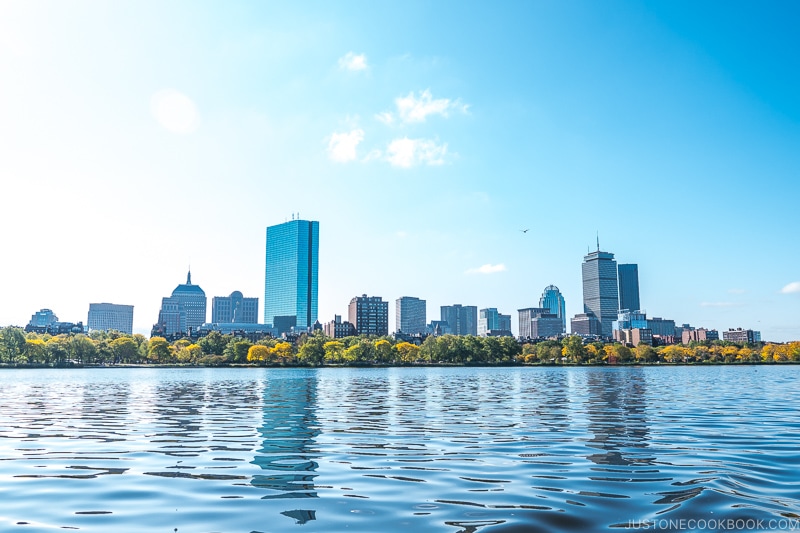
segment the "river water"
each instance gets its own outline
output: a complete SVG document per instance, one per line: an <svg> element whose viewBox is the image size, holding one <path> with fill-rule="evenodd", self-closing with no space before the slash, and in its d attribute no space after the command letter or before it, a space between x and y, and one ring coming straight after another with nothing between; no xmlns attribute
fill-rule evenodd
<svg viewBox="0 0 800 533"><path fill-rule="evenodd" d="M0 372L0 531L173 532L361 532L394 531L472 533L543 531L753 531L800 530L800 366L718 366L712 367L281 369L122 369L6 370Z"/></svg>

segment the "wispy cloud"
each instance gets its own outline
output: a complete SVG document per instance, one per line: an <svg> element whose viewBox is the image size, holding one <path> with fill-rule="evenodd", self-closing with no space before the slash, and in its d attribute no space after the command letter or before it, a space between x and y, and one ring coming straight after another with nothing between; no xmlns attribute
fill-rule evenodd
<svg viewBox="0 0 800 533"><path fill-rule="evenodd" d="M800 293L800 281L796 281L788 284L782 288L780 292L785 294Z"/></svg>
<svg viewBox="0 0 800 533"><path fill-rule="evenodd" d="M393 166L404 168L409 168L420 164L433 165L440 165L444 163L444 159L447 154L447 143L439 144L435 141L430 139L410 139L405 137L391 141L386 150L385 159Z"/></svg>
<svg viewBox="0 0 800 533"><path fill-rule="evenodd" d="M199 114L193 101L183 93L173 89L166 89L157 92L151 98L151 112L161 126L174 133L185 134L190 133L196 130L199 124Z"/></svg>
<svg viewBox="0 0 800 533"><path fill-rule="evenodd" d="M458 99L454 100L447 98L434 99L430 91L426 89L416 94L412 91L406 96L395 98L396 111L399 118L402 122L409 123L425 122L429 115L439 115L446 118L452 112L467 113L469 105L464 104ZM376 115L377 119L386 124L392 124L396 118L393 113L387 111Z"/></svg>
<svg viewBox="0 0 800 533"><path fill-rule="evenodd" d="M364 131L361 129L356 129L345 133L333 133L330 137L328 145L328 150L329 158L333 161L342 163L352 161L356 159L357 146L364 138Z"/></svg>
<svg viewBox="0 0 800 533"><path fill-rule="evenodd" d="M395 233L395 236L400 239L405 239L408 237L408 233L406 231L400 230Z"/></svg>
<svg viewBox="0 0 800 533"><path fill-rule="evenodd" d="M476 268L471 268L464 273L469 274L492 274L508 270L504 264L500 263L495 265L491 264L485 264L481 266Z"/></svg>
<svg viewBox="0 0 800 533"><path fill-rule="evenodd" d="M701 302L700 305L702 307L713 307L717 308L736 307L742 306L742 303L732 302Z"/></svg>
<svg viewBox="0 0 800 533"><path fill-rule="evenodd" d="M355 54L353 51L349 52L338 60L339 68L344 70L355 71L364 70L368 68L367 62L365 54Z"/></svg>
<svg viewBox="0 0 800 533"><path fill-rule="evenodd" d="M746 293L746 290L745 289L737 288L732 288L727 291L730 294L742 294Z"/></svg>

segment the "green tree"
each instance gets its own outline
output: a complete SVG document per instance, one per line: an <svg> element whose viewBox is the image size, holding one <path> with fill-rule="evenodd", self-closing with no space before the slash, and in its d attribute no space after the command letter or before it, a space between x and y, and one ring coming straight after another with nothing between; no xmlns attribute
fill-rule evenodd
<svg viewBox="0 0 800 533"><path fill-rule="evenodd" d="M46 354L47 356L47 351L45 343L43 340L36 338L26 338L25 357L28 364L45 364L47 361Z"/></svg>
<svg viewBox="0 0 800 533"><path fill-rule="evenodd" d="M390 363L394 361L395 352L392 345L388 340L382 338L374 341L373 351L378 362L383 363Z"/></svg>
<svg viewBox="0 0 800 533"><path fill-rule="evenodd" d="M198 343L201 347L205 355L223 355L226 347L230 339L230 336L223 335L217 331L211 331L208 335L198 340Z"/></svg>
<svg viewBox="0 0 800 533"><path fill-rule="evenodd" d="M111 341L110 346L113 356L113 360L115 364L124 363L135 363L139 361L139 352L137 343L132 337L122 336Z"/></svg>
<svg viewBox="0 0 800 533"><path fill-rule="evenodd" d="M71 359L83 363L93 363L97 352L96 346L95 345L90 338L82 334L77 334L70 337L68 341L68 352Z"/></svg>
<svg viewBox="0 0 800 533"><path fill-rule="evenodd" d="M332 340L324 343L323 347L325 352L324 359L325 363L330 364L338 364L343 362L344 344L339 340Z"/></svg>
<svg viewBox="0 0 800 533"><path fill-rule="evenodd" d="M0 362L4 362L8 364L16 364L23 356L26 346L26 339L22 329L13 327L8 327L0 330Z"/></svg>
<svg viewBox="0 0 800 533"><path fill-rule="evenodd" d="M330 339L322 333L316 333L310 336L307 336L303 339L298 351L297 357L301 362L313 365L319 365L323 363L325 359L325 350L324 346Z"/></svg>
<svg viewBox="0 0 800 533"><path fill-rule="evenodd" d="M151 337L149 341L148 354L148 359L157 363L165 363L169 361L171 357L171 347L165 338L156 336L157 337Z"/></svg>
<svg viewBox="0 0 800 533"><path fill-rule="evenodd" d="M582 363L585 361L586 353L581 336L573 335L564 338L562 341L562 355L570 361L574 363Z"/></svg>

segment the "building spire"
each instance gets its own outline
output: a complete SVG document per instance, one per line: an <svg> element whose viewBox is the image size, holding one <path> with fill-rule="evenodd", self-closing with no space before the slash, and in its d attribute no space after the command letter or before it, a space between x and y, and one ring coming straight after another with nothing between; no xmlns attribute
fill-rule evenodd
<svg viewBox="0 0 800 533"><path fill-rule="evenodd" d="M597 231L597 249L598 253L600 251L599 242L599 231Z"/></svg>
<svg viewBox="0 0 800 533"><path fill-rule="evenodd" d="M191 272L190 267L187 276L187 280L186 284L189 285L191 285Z"/></svg>

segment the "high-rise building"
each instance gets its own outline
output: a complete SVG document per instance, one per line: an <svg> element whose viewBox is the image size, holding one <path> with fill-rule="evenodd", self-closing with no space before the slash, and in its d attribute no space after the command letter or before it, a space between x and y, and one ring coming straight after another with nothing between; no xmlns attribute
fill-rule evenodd
<svg viewBox="0 0 800 533"><path fill-rule="evenodd" d="M318 273L319 223L315 221L297 220L267 227L266 237L264 322L275 326L280 334L293 324L297 331L306 331L317 321L318 305Z"/></svg>
<svg viewBox="0 0 800 533"><path fill-rule="evenodd" d="M193 285L191 281L191 272L189 271L186 284L178 285L173 291L171 297L162 297L162 305L159 314L159 318L154 330L169 336L196 332L206 320L206 314L207 300L204 291L197 285Z"/></svg>
<svg viewBox="0 0 800 533"><path fill-rule="evenodd" d="M559 317L562 323L561 333L566 333L566 323L565 300L557 286L549 285L544 290L539 303L539 308L545 308L549 310L549 314L553 314Z"/></svg>
<svg viewBox="0 0 800 533"><path fill-rule="evenodd" d="M511 316L502 314L495 308L487 308L479 310L478 315L477 332L479 336L490 336L511 335Z"/></svg>
<svg viewBox="0 0 800 533"><path fill-rule="evenodd" d="M593 314L600 321L600 335L611 338L613 321L616 320L619 308L618 293L617 266L613 253L603 252L599 250L585 255L582 269L584 312Z"/></svg>
<svg viewBox="0 0 800 533"><path fill-rule="evenodd" d="M212 299L212 316L211 323L219 324L223 323L254 324L258 323L258 298L252 297L244 297L240 291L234 291L227 297L223 297L217 296Z"/></svg>
<svg viewBox="0 0 800 533"><path fill-rule="evenodd" d="M637 311L641 309L640 305L638 268L638 264L618 264L619 309L624 310Z"/></svg>
<svg viewBox="0 0 800 533"><path fill-rule="evenodd" d="M372 335L383 336L388 335L388 302L383 301L381 297L377 296L369 297L365 294L359 297L355 297L351 299L348 310L349 322L355 326L357 335Z"/></svg>
<svg viewBox="0 0 800 533"><path fill-rule="evenodd" d="M404 333L409 335L424 334L426 330L426 301L415 297L404 296L396 300L396 331Z"/></svg>
<svg viewBox="0 0 800 533"><path fill-rule="evenodd" d="M455 304L450 306L440 306L441 317L441 321L447 322L451 334L456 335L477 335L477 306L463 306L460 304Z"/></svg>
<svg viewBox="0 0 800 533"><path fill-rule="evenodd" d="M108 331L113 330L132 335L133 315L134 306L130 305L121 305L106 303L90 303L87 324L88 330Z"/></svg>

